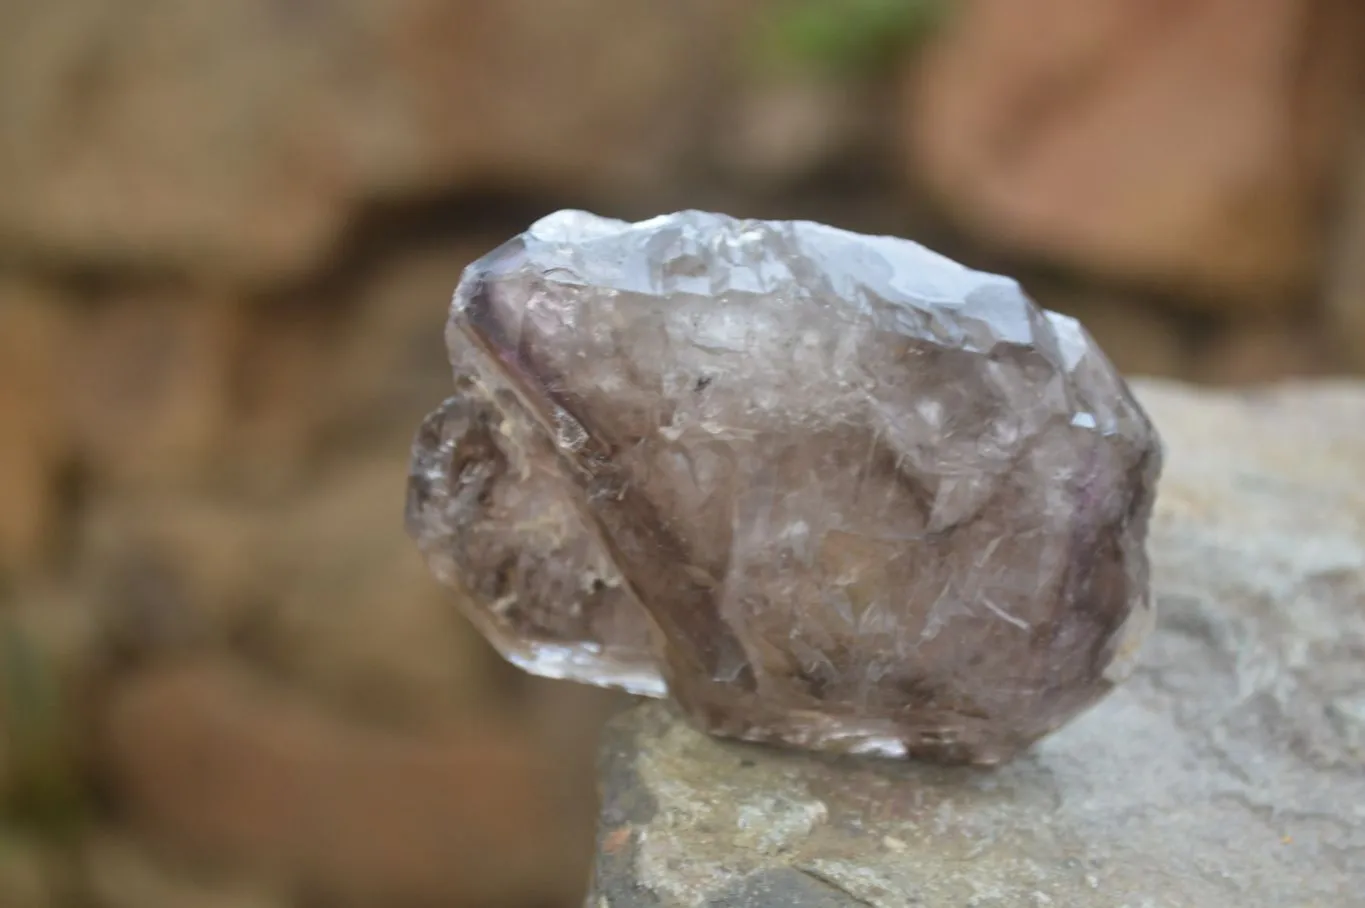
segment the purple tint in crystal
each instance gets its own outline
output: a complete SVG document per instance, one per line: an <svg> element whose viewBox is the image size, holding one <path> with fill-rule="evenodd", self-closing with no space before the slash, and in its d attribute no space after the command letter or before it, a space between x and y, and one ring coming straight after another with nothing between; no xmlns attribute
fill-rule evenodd
<svg viewBox="0 0 1365 908"><path fill-rule="evenodd" d="M1100 698L1123 674L1151 618L1144 541L1162 456L1157 434L1117 373L1076 320L1037 308L1010 279L971 270L907 240L859 235L814 223L753 221L688 211L632 224L568 210L550 216L468 268L454 299L447 335L457 394L427 420L415 441L408 524L438 576L465 589L474 621L510 660L535 673L673 697L693 720L716 734L825 750L991 763L1006 759Z"/></svg>

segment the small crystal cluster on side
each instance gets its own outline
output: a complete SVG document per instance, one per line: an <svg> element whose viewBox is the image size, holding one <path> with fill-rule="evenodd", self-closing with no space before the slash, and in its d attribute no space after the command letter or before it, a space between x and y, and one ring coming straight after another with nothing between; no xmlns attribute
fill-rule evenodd
<svg viewBox="0 0 1365 908"><path fill-rule="evenodd" d="M1012 280L972 270L907 240L860 235L813 223L745 220L685 211L633 224L567 210L547 217L466 269L446 327L456 391L416 435L407 522L437 576L464 591L471 618L509 660L534 673L673 698L694 721L716 734L825 750L992 764L1009 758L1101 697L1124 673L1151 618L1145 538L1162 456L1158 435L1118 374L1076 320L1037 308Z"/></svg>

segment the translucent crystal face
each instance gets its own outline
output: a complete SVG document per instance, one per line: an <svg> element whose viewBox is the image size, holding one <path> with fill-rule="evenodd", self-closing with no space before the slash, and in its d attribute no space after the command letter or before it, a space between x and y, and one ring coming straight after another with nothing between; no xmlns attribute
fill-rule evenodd
<svg viewBox="0 0 1365 908"><path fill-rule="evenodd" d="M633 693L660 697L667 691L652 656L648 617L625 587L620 575L543 459L554 455L547 443L539 461L508 442L502 416L465 381L459 381L459 393L426 418L417 435L409 484L408 522L437 578L464 591L470 618L508 660L534 674L624 689Z"/></svg>
<svg viewBox="0 0 1365 908"><path fill-rule="evenodd" d="M1150 618L1144 540L1161 458L1158 437L1119 376L1076 321L1035 307L1012 280L970 270L909 241L858 235L813 223L748 221L691 211L631 224L577 212L558 212L469 267L456 293L447 334L457 392L418 432L409 498L408 524L438 575L465 588L472 618L508 658L532 672L673 697L694 720L715 733L815 748L989 763L1006 758L1092 703L1117 680Z"/></svg>

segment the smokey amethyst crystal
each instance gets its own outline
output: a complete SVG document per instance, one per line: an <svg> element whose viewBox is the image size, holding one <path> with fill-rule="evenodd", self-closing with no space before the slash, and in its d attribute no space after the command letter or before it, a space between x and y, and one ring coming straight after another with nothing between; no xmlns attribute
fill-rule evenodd
<svg viewBox="0 0 1365 908"><path fill-rule="evenodd" d="M1157 433L1114 369L1076 320L1037 308L1012 280L971 270L907 240L859 235L810 222L768 222L691 211L629 223L563 210L469 266L456 292L447 331L456 394L426 420L416 438L408 505L408 525L438 576L463 590L469 616L507 658L531 672L673 698L694 721L716 734L816 749L990 763L1008 758L1097 700L1123 675L1151 618L1144 542L1162 456Z"/></svg>

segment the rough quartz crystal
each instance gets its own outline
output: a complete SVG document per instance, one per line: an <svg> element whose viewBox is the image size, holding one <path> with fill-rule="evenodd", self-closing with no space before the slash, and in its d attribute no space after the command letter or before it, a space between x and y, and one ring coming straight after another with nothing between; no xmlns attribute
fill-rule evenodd
<svg viewBox="0 0 1365 908"><path fill-rule="evenodd" d="M1161 457L1159 438L1123 381L1076 320L1037 308L1012 280L971 270L907 240L859 235L814 223L754 221L689 211L632 224L566 210L550 216L469 267L456 293L447 332L457 393L425 421L416 439L408 505L409 526L438 577L465 590L471 618L507 658L531 672L673 698L696 723L716 734L825 750L992 763L1008 758L1097 700L1123 675L1151 618L1145 538Z"/></svg>

